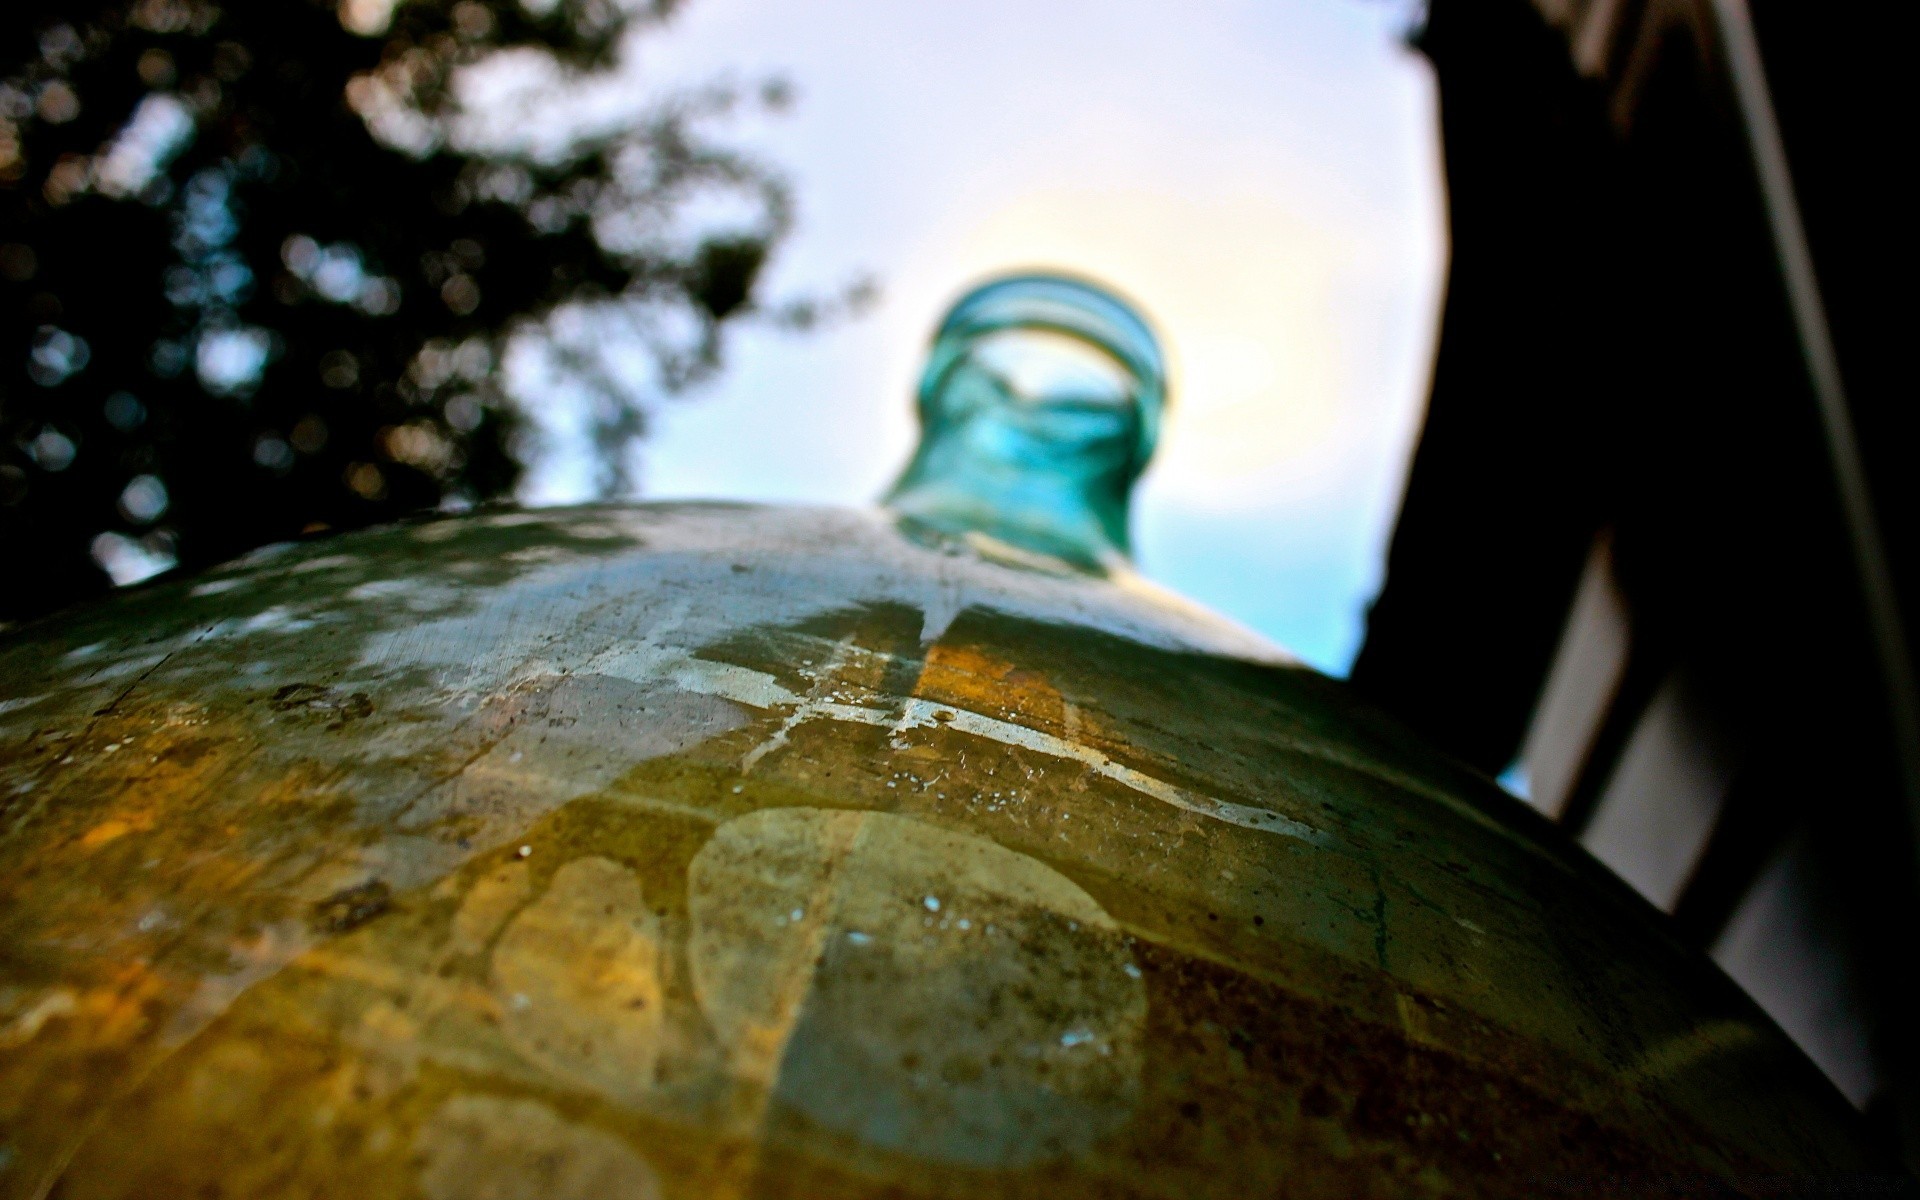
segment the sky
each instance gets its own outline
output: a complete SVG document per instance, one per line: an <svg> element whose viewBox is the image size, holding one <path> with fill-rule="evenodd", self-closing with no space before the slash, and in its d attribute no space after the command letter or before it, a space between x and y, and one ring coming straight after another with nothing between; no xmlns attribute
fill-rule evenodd
<svg viewBox="0 0 1920 1200"><path fill-rule="evenodd" d="M798 226L763 280L766 297L830 293L863 274L878 281L880 299L862 315L802 335L753 324L735 332L722 376L658 412L640 455L641 495L843 504L871 504L903 465L916 435L910 397L931 332L949 303L978 280L1012 269L1057 268L1105 282L1133 300L1161 330L1172 365L1172 402L1160 449L1135 499L1136 556L1145 574L1258 630L1321 669L1343 674L1359 643L1422 411L1446 254L1433 85L1424 61L1402 44L1407 8L1378 0L1200 0L1176 7L1133 0L983 0L906 4L867 0L691 0L669 25L637 40L619 86L638 98L718 80L788 79L796 100L777 117L747 116L719 133L787 174L798 198ZM528 500L581 499L588 482L563 453L529 476Z"/></svg>

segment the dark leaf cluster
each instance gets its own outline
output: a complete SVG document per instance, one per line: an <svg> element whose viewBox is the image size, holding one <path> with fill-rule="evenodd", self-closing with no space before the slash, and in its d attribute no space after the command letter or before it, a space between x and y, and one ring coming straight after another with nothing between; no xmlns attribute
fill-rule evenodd
<svg viewBox="0 0 1920 1200"><path fill-rule="evenodd" d="M26 616L169 565L212 563L264 542L498 497L512 490L526 457L529 399L510 395L502 360L517 338L537 345L552 377L590 395L610 488L650 397L595 356L610 319L627 322L655 358L654 392L672 391L716 368L723 325L754 310L759 271L790 223L787 192L770 171L715 144L710 126L744 101L726 88L659 102L643 114L538 146L462 131L460 72L504 53L539 55L551 77L576 83L613 69L629 31L667 17L670 0L639 9L618 0L16 0L0 23L0 564L0 620ZM748 99L778 108L786 92L769 84Z"/></svg>

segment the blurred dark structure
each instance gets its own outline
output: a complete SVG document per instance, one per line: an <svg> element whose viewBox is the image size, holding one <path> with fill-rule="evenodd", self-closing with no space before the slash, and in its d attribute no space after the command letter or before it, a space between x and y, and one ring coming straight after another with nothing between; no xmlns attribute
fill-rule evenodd
<svg viewBox="0 0 1920 1200"><path fill-rule="evenodd" d="M1427 420L1353 684L1488 774L1524 771L1532 799L1676 920L1765 1006L1913 1163L1920 1160L1920 1082L1915 1027L1920 744L1913 699L1920 560L1912 385L1903 365L1914 265L1910 185L1898 183L1912 148L1914 9L1735 0L1435 0L1418 43L1437 69L1454 255Z"/></svg>
<svg viewBox="0 0 1920 1200"><path fill-rule="evenodd" d="M170 564L203 565L304 531L359 526L439 504L472 503L509 492L520 470L519 412L503 391L500 366L508 339L569 307L633 318L627 342L653 352L655 391L670 391L717 366L722 325L754 309L757 273L790 224L787 191L776 174L718 144L709 125L739 103L784 104L784 86L668 97L630 123L567 129L557 150L529 138L497 145L461 135L453 86L459 69L503 52L543 59L561 89L616 68L624 35L670 14L674 0L251 0L221 5L208 0L16 0L0 16L0 620L29 616ZM623 453L642 428L646 402L595 357L607 320L572 341L546 336L548 371L590 394L609 492L620 490ZM706 229L696 209L718 206L730 220ZM541 111L566 121L564 96Z"/></svg>

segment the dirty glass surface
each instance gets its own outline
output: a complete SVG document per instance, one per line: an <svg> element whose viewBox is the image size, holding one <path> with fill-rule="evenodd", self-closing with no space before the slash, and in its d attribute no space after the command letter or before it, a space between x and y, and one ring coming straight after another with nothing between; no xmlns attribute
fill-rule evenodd
<svg viewBox="0 0 1920 1200"><path fill-rule="evenodd" d="M1121 575L1101 576L957 537L905 536L886 512L666 505L465 515L265 551L201 577L138 589L5 635L0 667L0 1195L621 1196L1538 1196L1551 1180L1641 1177L1759 1180L1861 1167L1852 1114L1822 1078L1712 966L1673 942L1645 904L1483 779L1436 757L1252 636Z"/></svg>

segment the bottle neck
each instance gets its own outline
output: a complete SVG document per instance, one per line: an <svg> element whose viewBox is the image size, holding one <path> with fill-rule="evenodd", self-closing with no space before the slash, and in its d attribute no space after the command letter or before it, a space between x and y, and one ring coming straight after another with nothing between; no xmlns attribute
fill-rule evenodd
<svg viewBox="0 0 1920 1200"><path fill-rule="evenodd" d="M987 285L964 298L942 324L919 389L922 441L885 503L908 523L950 536L976 535L1093 571L1106 571L1130 556L1129 511L1131 492L1152 451L1165 389L1158 348L1143 321L1116 298L1077 280L1028 275Z"/></svg>

